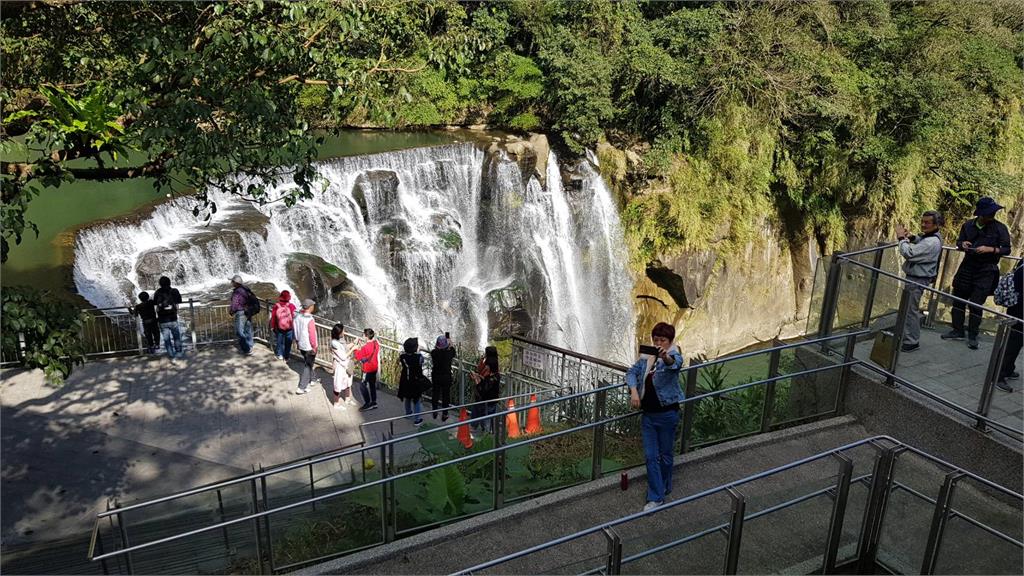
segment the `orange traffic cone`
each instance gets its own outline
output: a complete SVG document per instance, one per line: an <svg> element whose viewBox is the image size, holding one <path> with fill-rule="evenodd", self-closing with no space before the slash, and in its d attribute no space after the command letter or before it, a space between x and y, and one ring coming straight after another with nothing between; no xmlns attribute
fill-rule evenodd
<svg viewBox="0 0 1024 576"><path fill-rule="evenodd" d="M536 395L532 394L530 400L531 407L528 409L527 414L526 435L530 435L542 432L540 413L539 408L534 405L536 402Z"/></svg>
<svg viewBox="0 0 1024 576"><path fill-rule="evenodd" d="M508 399L508 412L506 416L506 422L507 438L516 438L520 436L520 431L517 413L515 411L515 405L513 399Z"/></svg>
<svg viewBox="0 0 1024 576"><path fill-rule="evenodd" d="M468 449L472 447L473 443L468 424L463 424L458 427L457 434L457 438L464 447L464 448ZM466 409L462 408L460 413L459 420L461 422L468 420L468 415Z"/></svg>

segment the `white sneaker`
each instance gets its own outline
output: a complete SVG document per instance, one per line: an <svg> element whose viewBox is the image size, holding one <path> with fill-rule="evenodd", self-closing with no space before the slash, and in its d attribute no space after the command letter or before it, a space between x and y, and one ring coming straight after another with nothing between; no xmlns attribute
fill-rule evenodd
<svg viewBox="0 0 1024 576"><path fill-rule="evenodd" d="M283 360L283 357L278 355L275 355L275 358L278 360Z"/></svg>
<svg viewBox="0 0 1024 576"><path fill-rule="evenodd" d="M345 400L345 404L350 405L356 405L357 403L354 398L350 397Z"/></svg>
<svg viewBox="0 0 1024 576"><path fill-rule="evenodd" d="M308 393L308 388L306 389L301 388L297 388L294 393L297 395L303 395L307 393Z"/></svg>
<svg viewBox="0 0 1024 576"><path fill-rule="evenodd" d="M664 504L664 502L647 502L644 507L642 511L649 511L654 509Z"/></svg>
<svg viewBox="0 0 1024 576"><path fill-rule="evenodd" d="M344 411L348 410L344 402L338 402L340 403L336 403L333 405L336 410L340 411Z"/></svg>

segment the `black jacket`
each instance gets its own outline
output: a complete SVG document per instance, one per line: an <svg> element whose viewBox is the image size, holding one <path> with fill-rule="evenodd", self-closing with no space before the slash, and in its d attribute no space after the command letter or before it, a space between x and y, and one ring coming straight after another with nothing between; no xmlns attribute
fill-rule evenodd
<svg viewBox="0 0 1024 576"><path fill-rule="evenodd" d="M961 266L978 270L997 269L1001 256L1010 254L1011 246L1009 231L1005 224L997 221L993 221L981 227L977 226L977 217L965 223L962 227L956 242L957 248L964 250L963 242L971 242L971 249L965 250L965 256ZM979 254L972 249L983 246L995 247L997 252L990 254Z"/></svg>
<svg viewBox="0 0 1024 576"><path fill-rule="evenodd" d="M452 383L452 365L455 354L455 349L450 346L448 348L442 349L436 348L430 351L432 363L431 374L433 384L440 385Z"/></svg>

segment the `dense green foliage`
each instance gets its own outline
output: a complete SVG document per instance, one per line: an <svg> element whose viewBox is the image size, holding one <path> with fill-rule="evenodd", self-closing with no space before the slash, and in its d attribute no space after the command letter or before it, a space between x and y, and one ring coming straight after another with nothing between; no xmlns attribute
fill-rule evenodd
<svg viewBox="0 0 1024 576"><path fill-rule="evenodd" d="M412 2L75 3L9 11L3 19L5 114L11 126L30 125L29 139L44 158L31 172L48 182L104 175L67 168L65 160L133 149L144 151L159 188L178 191L215 185L265 201L275 199L259 184L229 178L240 169L271 181L286 175L279 165L300 166L284 196L290 202L315 192L315 170L308 164L317 144L303 134L306 124L402 127L485 121L502 128L550 130L577 152L603 138L645 152L642 176L658 183L626 206L641 257L725 238L745 240L759 214L777 212L790 233L842 240L849 217L896 212L904 217L924 203L962 214L979 193L1010 196L1021 192L1024 136L1021 118L1024 9L1012 2L788 2L720 3L524 1L463 4L450 0ZM45 85L63 86L90 116L66 112ZM18 234L16 178L4 177L14 208L4 234Z"/></svg>
<svg viewBox="0 0 1024 576"><path fill-rule="evenodd" d="M76 179L152 178L160 194L195 191L197 218L216 210L205 194L215 187L262 202L294 202L317 192L316 141L306 133L309 126L374 126L392 128L487 122L497 128L547 131L576 153L603 141L641 156L621 186L627 232L637 267L664 253L718 243L726 249L751 239L764 221L776 222L791 239L810 239L826 250L842 243L854 220L894 215L907 222L922 206L943 208L957 220L980 194L993 195L1011 203L1024 191L1024 60L1024 9L1018 2L886 1L643 2L525 0L483 3L450 0L262 2L38 2L7 5L0 26L3 141L24 134L31 156L3 159L2 255L32 227L23 214L39 187Z"/></svg>
<svg viewBox="0 0 1024 576"><path fill-rule="evenodd" d="M83 320L76 308L49 293L21 287L6 287L2 293L3 330L0 336L4 360L9 361L18 358L26 368L42 368L48 381L59 385L70 373L73 365L82 363L84 356L81 341Z"/></svg>

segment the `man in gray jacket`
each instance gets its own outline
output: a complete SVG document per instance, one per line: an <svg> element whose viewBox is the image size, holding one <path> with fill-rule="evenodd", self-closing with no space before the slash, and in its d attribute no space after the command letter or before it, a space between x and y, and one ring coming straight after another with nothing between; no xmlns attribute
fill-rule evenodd
<svg viewBox="0 0 1024 576"><path fill-rule="evenodd" d="M911 235L902 225L897 225L896 232L899 252L904 259L903 268L906 278L910 283L904 285L910 296L910 307L906 319L901 350L905 352L917 350L920 346L920 325L923 314L920 309L920 301L924 291L924 286L931 286L936 279L942 250L942 240L939 234L939 229L944 223L944 217L937 211L925 211L921 217L921 235Z"/></svg>

